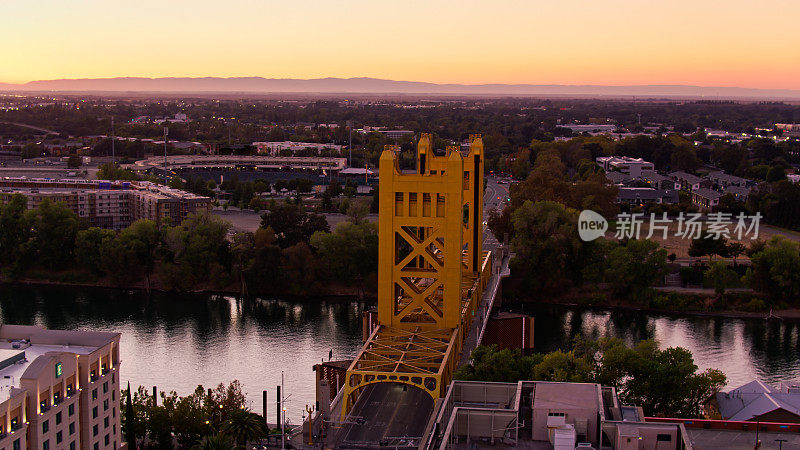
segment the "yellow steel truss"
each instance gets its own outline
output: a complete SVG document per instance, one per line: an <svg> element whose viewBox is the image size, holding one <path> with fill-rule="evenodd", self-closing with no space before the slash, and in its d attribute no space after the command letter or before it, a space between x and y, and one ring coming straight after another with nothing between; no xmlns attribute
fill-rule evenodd
<svg viewBox="0 0 800 450"><path fill-rule="evenodd" d="M425 390L435 399L439 398L455 370L462 344L491 272L491 254L482 251L483 183L483 145L480 136L470 135L470 150L464 157L458 147L448 147L444 155L434 155L431 136L423 134L418 143L416 173L402 173L398 167L397 147L387 146L380 159L379 214L378 325L348 370L348 379L344 386L343 417L347 414L361 390L367 385L382 382L404 383Z"/></svg>

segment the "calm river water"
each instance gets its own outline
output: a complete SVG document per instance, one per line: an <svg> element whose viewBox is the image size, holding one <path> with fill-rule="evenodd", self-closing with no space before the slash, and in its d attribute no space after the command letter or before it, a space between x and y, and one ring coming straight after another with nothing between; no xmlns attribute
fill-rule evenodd
<svg viewBox="0 0 800 450"><path fill-rule="evenodd" d="M200 383L207 387L237 379L241 381L252 409L261 412L261 391L267 389L269 398L268 414L274 411L275 389L284 370L286 390L291 396L286 415L297 421L306 403L314 402L313 365L333 351L334 360L352 358L360 346L361 312L368 305L358 301L315 299L306 301L270 299L244 300L224 296L206 295L146 294L102 289L19 287L2 286L0 290L0 323L37 324L50 328L107 330L121 332L122 380L141 385L188 394ZM535 315L535 345L540 352L569 345L571 338L579 333L587 337L618 336L631 343L646 338L655 338L664 346L683 346L692 351L698 366L719 368L729 376L729 385L737 385L757 378L770 383L800 378L800 350L798 339L798 324L756 320L672 317L634 312L613 312L544 306L525 310Z"/></svg>

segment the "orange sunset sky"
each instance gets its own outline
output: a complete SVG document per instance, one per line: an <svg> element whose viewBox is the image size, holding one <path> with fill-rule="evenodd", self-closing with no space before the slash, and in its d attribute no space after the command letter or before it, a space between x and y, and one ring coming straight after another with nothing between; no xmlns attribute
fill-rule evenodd
<svg viewBox="0 0 800 450"><path fill-rule="evenodd" d="M680 84L766 88L800 89L800 1L691 0L640 1L614 0L492 1L284 0L170 1L0 0L0 82L20 83L39 79L135 76L260 76L270 78L367 77L446 83L604 84Z"/></svg>

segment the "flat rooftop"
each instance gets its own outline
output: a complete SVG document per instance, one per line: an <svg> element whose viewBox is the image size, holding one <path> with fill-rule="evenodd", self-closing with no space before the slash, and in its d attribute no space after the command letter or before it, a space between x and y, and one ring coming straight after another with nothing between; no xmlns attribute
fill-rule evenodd
<svg viewBox="0 0 800 450"><path fill-rule="evenodd" d="M598 385L586 383L568 383L546 382L536 382L534 390L534 398L533 405L534 409L598 409L600 405Z"/></svg>
<svg viewBox="0 0 800 450"><path fill-rule="evenodd" d="M686 430L693 444L694 450L752 450L756 442L756 431L719 430L707 429L687 428ZM757 435L762 444L760 450L775 449L779 449L781 446L777 439L783 439L782 448L788 450L793 450L800 449L800 435L793 433L789 433L762 431Z"/></svg>
<svg viewBox="0 0 800 450"><path fill-rule="evenodd" d="M49 352L69 352L79 354L89 354L98 349L100 347L88 346L62 345L26 344L22 345L19 349L12 348L12 342L0 341L0 361L5 361L9 360L10 364L0 369L0 404L10 398L11 388L20 388L20 378L35 359ZM10 362L18 355L20 355L20 359L14 362Z"/></svg>

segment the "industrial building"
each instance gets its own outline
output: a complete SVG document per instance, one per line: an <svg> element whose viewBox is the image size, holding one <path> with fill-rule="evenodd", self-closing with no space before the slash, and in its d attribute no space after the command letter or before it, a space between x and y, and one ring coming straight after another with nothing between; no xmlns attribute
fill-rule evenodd
<svg viewBox="0 0 800 450"><path fill-rule="evenodd" d="M10 325L0 325L0 416L0 448L17 450L26 449L54 449L85 450L118 449L124 441L120 426L119 333L107 332L49 330L36 326Z"/></svg>
<svg viewBox="0 0 800 450"><path fill-rule="evenodd" d="M55 202L63 202L82 219L86 220L90 226L119 230L128 226L134 221L143 219L152 220L160 223L166 218L173 224L179 224L191 213L211 209L211 198L149 182L114 182L76 179L64 180L17 178L0 178L0 201L4 204L8 203L15 194L26 196L28 209L35 209L46 199Z"/></svg>

